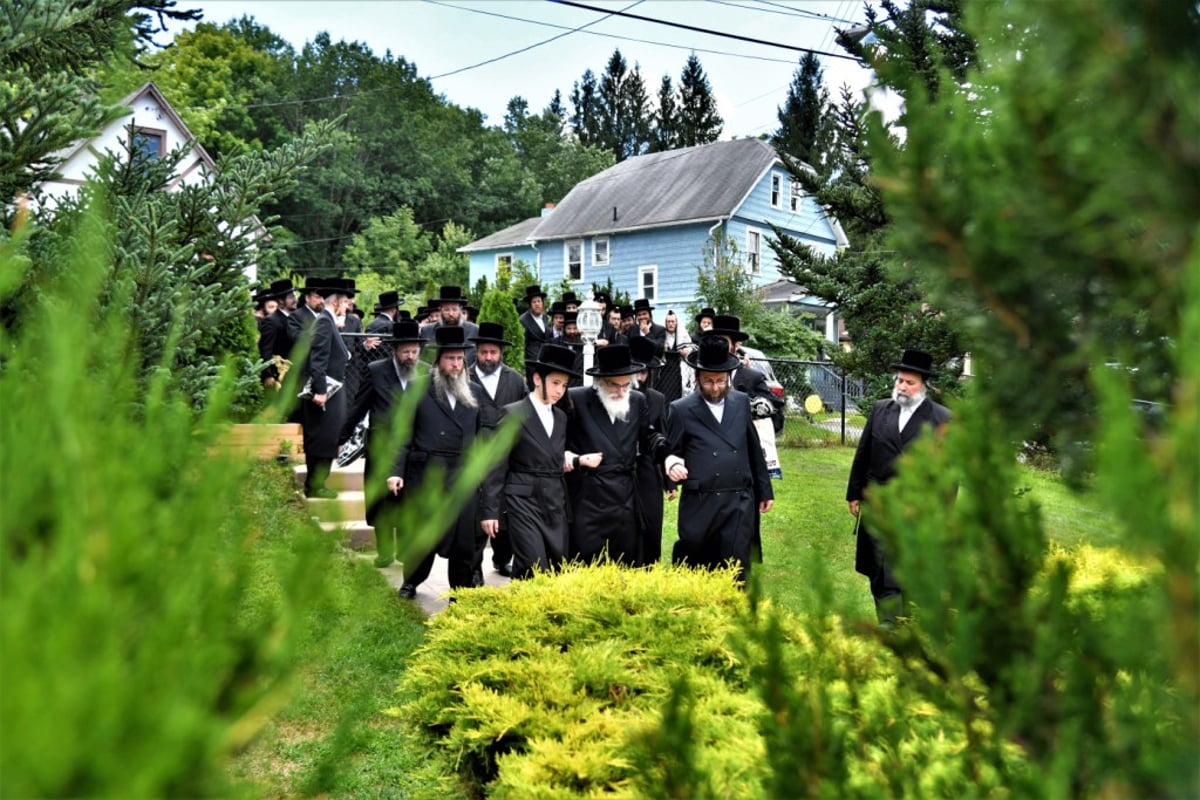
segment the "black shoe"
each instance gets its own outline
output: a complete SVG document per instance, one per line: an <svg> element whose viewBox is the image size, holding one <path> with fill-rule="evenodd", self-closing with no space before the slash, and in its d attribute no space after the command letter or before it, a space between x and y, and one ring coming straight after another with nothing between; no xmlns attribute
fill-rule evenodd
<svg viewBox="0 0 1200 800"><path fill-rule="evenodd" d="M397 593L400 598L405 599L414 599L417 592L417 586L411 583L405 582L399 589Z"/></svg>
<svg viewBox="0 0 1200 800"><path fill-rule="evenodd" d="M305 496L309 498L328 499L335 499L339 496L337 491L327 487L317 488L319 489L305 490Z"/></svg>
<svg viewBox="0 0 1200 800"><path fill-rule="evenodd" d="M513 577L513 571L510 563L503 563L505 564L495 565L495 571L501 576L509 578Z"/></svg>
<svg viewBox="0 0 1200 800"><path fill-rule="evenodd" d="M479 568L474 570L472 578L472 587L483 587L485 584L482 568Z"/></svg>

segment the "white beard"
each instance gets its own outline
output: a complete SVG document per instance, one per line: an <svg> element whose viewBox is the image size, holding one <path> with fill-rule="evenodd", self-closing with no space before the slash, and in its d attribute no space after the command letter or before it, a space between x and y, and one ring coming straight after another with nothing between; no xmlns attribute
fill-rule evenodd
<svg viewBox="0 0 1200 800"><path fill-rule="evenodd" d="M465 371L457 376L452 378L439 369L433 371L432 380L435 392L438 398L445 401L448 396L453 396L457 403L461 403L469 408L476 408L478 404L476 399L471 390L469 379Z"/></svg>
<svg viewBox="0 0 1200 800"><path fill-rule="evenodd" d="M913 408L920 404L926 397L926 392L923 388L911 396L901 395L898 389L893 388L892 399L905 409Z"/></svg>
<svg viewBox="0 0 1200 800"><path fill-rule="evenodd" d="M626 393L618 399L613 399L605 393L604 389L597 384L593 387L606 412L612 417L623 422L627 420L630 407L630 393Z"/></svg>

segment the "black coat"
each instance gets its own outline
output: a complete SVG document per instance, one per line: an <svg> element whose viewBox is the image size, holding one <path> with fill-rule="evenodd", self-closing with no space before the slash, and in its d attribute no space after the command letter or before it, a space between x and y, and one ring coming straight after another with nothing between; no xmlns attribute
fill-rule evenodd
<svg viewBox="0 0 1200 800"><path fill-rule="evenodd" d="M666 482L661 463L655 461L653 452L639 450L637 476L638 498L642 513L639 537L639 555L636 563L640 566L656 564L661 556L662 531ZM667 405L665 395L651 387L640 390L647 400L647 414L653 431L666 435Z"/></svg>
<svg viewBox="0 0 1200 800"><path fill-rule="evenodd" d="M541 348L544 343L551 340L551 323L549 317L544 314L542 318L545 330L538 326L530 311L527 310L520 315L519 320L524 330L525 335L524 356L525 361L537 360Z"/></svg>
<svg viewBox="0 0 1200 800"><path fill-rule="evenodd" d="M264 358L268 359L274 356L278 356L284 359L289 359L293 343L289 330L289 321L291 316L295 316L295 312L291 315L286 314L282 309L278 309L266 318L268 325L262 329L263 339L261 343L264 347Z"/></svg>
<svg viewBox="0 0 1200 800"><path fill-rule="evenodd" d="M528 393L528 388L522 375L506 365L501 363L499 380L496 389L496 396L493 398L489 396L473 366L468 369L470 380L480 386L482 400L480 408L481 428L494 429L502 418L504 407L523 399Z"/></svg>
<svg viewBox="0 0 1200 800"><path fill-rule="evenodd" d="M547 570L561 563L567 554L569 510L563 470L563 461L567 438L567 414L557 407L553 409L553 435L548 437L529 397L503 407L504 414L517 415L523 420L519 435L507 458L489 476L482 495L480 519L504 519L512 545L514 577L528 577L534 568Z"/></svg>
<svg viewBox="0 0 1200 800"><path fill-rule="evenodd" d="M749 407L749 398L741 392L731 391L727 396L720 424L700 394L696 392L672 403L668 413L667 437L669 454L683 458L689 477L682 483L678 519L678 540L673 555L673 562L710 567L721 565L730 558L741 564L743 579L748 572L752 552L757 543L758 503L773 498L773 490Z"/></svg>
<svg viewBox="0 0 1200 800"><path fill-rule="evenodd" d="M642 337L646 338L653 342L655 346L655 355L661 357L665 351L666 343L668 336L668 332L664 326L651 322L649 333L643 334L639 325L635 322L628 332L627 338Z"/></svg>
<svg viewBox="0 0 1200 800"><path fill-rule="evenodd" d="M890 398L877 401L872 408L859 441L851 468L846 495L846 501L862 500L869 484L885 484L896 476L896 460L923 431L941 429L951 418L951 411L927 398L915 411L902 432L899 428L900 405ZM886 563L880 542L868 532L865 525L859 525L856 553L856 571L875 578Z"/></svg>
<svg viewBox="0 0 1200 800"><path fill-rule="evenodd" d="M400 380L394 358L372 362L368 367L368 377L361 387L355 404L347 416L340 439L344 441L366 414L370 413L371 422L368 431L364 461L364 488L367 500L366 517L368 524L374 526L381 510L388 508L395 499L386 490L387 469L379 469L379 461L372 458L372 448L387 442L391 436L392 412L405 389ZM391 460L385 458L384 467L390 466Z"/></svg>
<svg viewBox="0 0 1200 800"><path fill-rule="evenodd" d="M313 395L328 394L329 378L345 383L350 354L337 331L333 316L325 311L315 316L305 311L314 321L303 335L311 337L311 342L301 374L301 386L310 381ZM304 445L306 454L321 460L335 458L341 429L348 409L348 392L340 390L328 398L324 409L308 399L302 400Z"/></svg>
<svg viewBox="0 0 1200 800"><path fill-rule="evenodd" d="M568 449L579 455L595 452L603 453L602 464L597 469L579 468L571 474L570 486L573 514L570 541L570 555L585 560L596 559L607 545L610 558L629 564L636 563L638 552L638 534L640 530L636 475L639 450L654 454L661 464L664 441L661 433L654 430L647 408L646 397L638 392L630 392L630 411L626 421L611 422L592 386L568 389L569 404Z"/></svg>
<svg viewBox="0 0 1200 800"><path fill-rule="evenodd" d="M262 317L255 317L259 336L257 344L260 360L270 363L273 359L272 323L269 315ZM278 379L278 369L271 363L260 375L260 380L265 381L272 378Z"/></svg>

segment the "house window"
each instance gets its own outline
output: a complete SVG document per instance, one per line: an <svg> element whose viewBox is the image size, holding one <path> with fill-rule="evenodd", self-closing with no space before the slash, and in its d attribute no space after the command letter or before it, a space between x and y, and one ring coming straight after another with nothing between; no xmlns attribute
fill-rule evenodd
<svg viewBox="0 0 1200 800"><path fill-rule="evenodd" d="M791 192L790 195L790 210L793 212L799 212L802 200L802 187L798 180L793 179L790 183Z"/></svg>
<svg viewBox="0 0 1200 800"><path fill-rule="evenodd" d="M657 266L652 265L648 266L643 266L639 268L639 296L650 301L655 301L657 292Z"/></svg>
<svg viewBox="0 0 1200 800"><path fill-rule="evenodd" d="M751 274L759 274L761 267L761 232L753 229L748 229L746 239L746 259L747 271Z"/></svg>
<svg viewBox="0 0 1200 800"><path fill-rule="evenodd" d="M584 281L583 258L583 240L573 240L565 242L564 249L564 275L572 284Z"/></svg>
<svg viewBox="0 0 1200 800"><path fill-rule="evenodd" d="M777 173L773 173L771 177L771 190L770 203L773 208L782 208L782 176Z"/></svg>
<svg viewBox="0 0 1200 800"><path fill-rule="evenodd" d="M497 254L495 258L495 275L498 277L502 275L511 275L513 260L513 254L508 253L506 254Z"/></svg>
<svg viewBox="0 0 1200 800"><path fill-rule="evenodd" d="M147 160L157 160L165 156L165 131L141 128L135 131L133 135L133 148L135 155Z"/></svg>
<svg viewBox="0 0 1200 800"><path fill-rule="evenodd" d="M593 264L597 266L609 265L609 241L608 237L597 237L593 239Z"/></svg>

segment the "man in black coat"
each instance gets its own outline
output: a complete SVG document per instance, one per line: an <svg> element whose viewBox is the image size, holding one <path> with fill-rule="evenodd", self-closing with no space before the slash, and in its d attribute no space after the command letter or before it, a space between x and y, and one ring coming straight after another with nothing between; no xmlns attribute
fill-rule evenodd
<svg viewBox="0 0 1200 800"><path fill-rule="evenodd" d="M660 464L654 462L653 453L639 451L637 471L637 490L641 514L638 539L638 554L634 564L638 566L650 566L660 561L662 549L662 528L664 512L664 495L667 491L665 476ZM646 337L636 337L629 343L632 359L645 365L646 369L634 376L634 388L646 397L648 415L653 430L666 435L667 401L663 393L652 387L651 376L663 367L663 360L655 356L653 345ZM671 489L670 493L673 500L675 492Z"/></svg>
<svg viewBox="0 0 1200 800"><path fill-rule="evenodd" d="M288 318L295 312L297 305L296 296L292 282L288 278L271 282L267 295L277 301L276 309L264 319L260 329L260 354L263 360L272 361L277 356L283 359L289 359L292 346L292 341L288 333ZM278 368L273 364L263 372L263 384L272 387L278 386L279 376Z"/></svg>
<svg viewBox="0 0 1200 800"><path fill-rule="evenodd" d="M368 376L360 390L356 403L343 426L341 440L348 439L359 422L369 413L370 417L364 460L364 485L367 503L365 521L374 528L377 548L376 567L386 567L392 563L395 554L394 521L390 518L401 498L386 491L386 480L391 462L390 458L385 459L381 470L379 458L371 451L384 447L391 437L393 411L399 399L410 383L417 378L422 341L417 323L403 320L393 323L385 344L393 350L390 357L370 362Z"/></svg>
<svg viewBox="0 0 1200 800"><path fill-rule="evenodd" d="M495 429L503 416L505 407L526 397L528 391L525 377L503 363L504 348L513 344L504 339L504 325L492 322L480 322L478 335L469 339L475 346L475 364L468 369L470 380L484 388L480 410L481 428L490 431ZM495 536L491 537L493 565L502 576L511 577L512 573L509 564L512 554L507 527L502 524ZM475 576L478 585L483 585L482 568L483 554L489 538L481 534L477 536Z"/></svg>
<svg viewBox="0 0 1200 800"><path fill-rule="evenodd" d="M542 348L539 359L525 364L533 376L534 390L526 398L503 407L505 415L515 415L523 421L520 432L508 456L488 478L481 501L481 530L494 540L504 522L509 530L513 555L512 576L519 579L529 578L535 569L543 571L557 568L567 555L569 511L563 473L579 467L597 468L603 460L600 452L578 456L566 450L568 421L566 413L554 405L565 395L574 367L574 355L571 349L549 343Z"/></svg>
<svg viewBox="0 0 1200 800"><path fill-rule="evenodd" d="M596 351L597 366L586 371L596 379L594 385L573 388L568 391L568 449L575 453L602 453L602 463L598 468L576 472L570 485L573 513L570 541L570 556L587 562L600 558L606 548L611 559L629 565L637 563L640 510L637 500L637 465L639 452L650 453L656 463L661 464L665 442L661 433L653 428L644 395L632 391L633 376L644 369L644 365L633 361L628 346L612 345Z"/></svg>
<svg viewBox="0 0 1200 800"><path fill-rule="evenodd" d="M667 427L668 455L665 462L668 479L680 485L681 495L678 513L678 538L673 551L673 563L712 568L733 560L740 566L739 581L746 581L757 546L758 518L773 508L773 491L750 410L749 397L731 387L728 374L739 364L720 337L704 336L697 349L687 356L687 363L696 370L697 391L670 404Z"/></svg>
<svg viewBox="0 0 1200 800"><path fill-rule="evenodd" d="M410 496L424 485L429 468L437 466L444 472L441 486L431 486L430 490L448 493L457 478L463 457L473 442L480 428L480 408L483 390L467 378L466 351L471 347L461 326L439 328L434 339L436 354L429 387L417 405L409 438L396 457L387 481L388 489L395 496L403 490ZM440 545L413 568L405 563L405 581L397 594L404 599L414 599L418 586L429 576L435 556L448 558L448 578L451 589L473 586L474 536L476 521L477 492L472 492L458 509L448 528L441 532Z"/></svg>
<svg viewBox="0 0 1200 800"><path fill-rule="evenodd" d="M296 315L306 315L312 319L304 328L302 335L309 343L306 359L302 367L301 382L307 389L302 399L303 438L307 470L304 490L307 497L330 499L337 496L337 491L327 488L325 484L337 454L339 437L347 410L347 393L340 391L345 382L350 355L337 330L335 314L347 290L345 282L339 279L317 280L305 289L311 290L309 304Z"/></svg>
<svg viewBox="0 0 1200 800"><path fill-rule="evenodd" d="M540 352L542 345L551 339L551 322L545 314L545 300L546 294L539 285L526 286L524 300L528 308L518 317L525 334L524 345L524 362L531 362L536 361Z"/></svg>
<svg viewBox="0 0 1200 800"><path fill-rule="evenodd" d="M429 300L430 306L438 308L438 322L425 326L422 330L422 336L428 341L433 340L437 330L449 327L459 327L465 331L464 335L467 339L478 334L478 328L476 324L464 318L463 311L469 299L462 293L461 287L455 286L440 286L440 297Z"/></svg>
<svg viewBox="0 0 1200 800"><path fill-rule="evenodd" d="M631 339L641 336L650 340L654 345L655 356L662 356L665 350L668 333L665 327L654 322L652 316L653 307L646 298L639 298L634 301L632 308L636 323L629 329L627 336Z"/></svg>
<svg viewBox="0 0 1200 800"><path fill-rule="evenodd" d="M940 431L951 419L951 411L927 397L928 380L932 375L932 356L916 350L906 350L900 362L890 366L897 371L891 399L878 400L872 408L859 441L851 469L846 495L850 513L858 519L855 570L868 577L880 624L890 627L904 611L902 589L892 573L883 544L869 532L860 515L861 503L869 485L888 483L896 475L896 461L918 436L927 430Z"/></svg>

